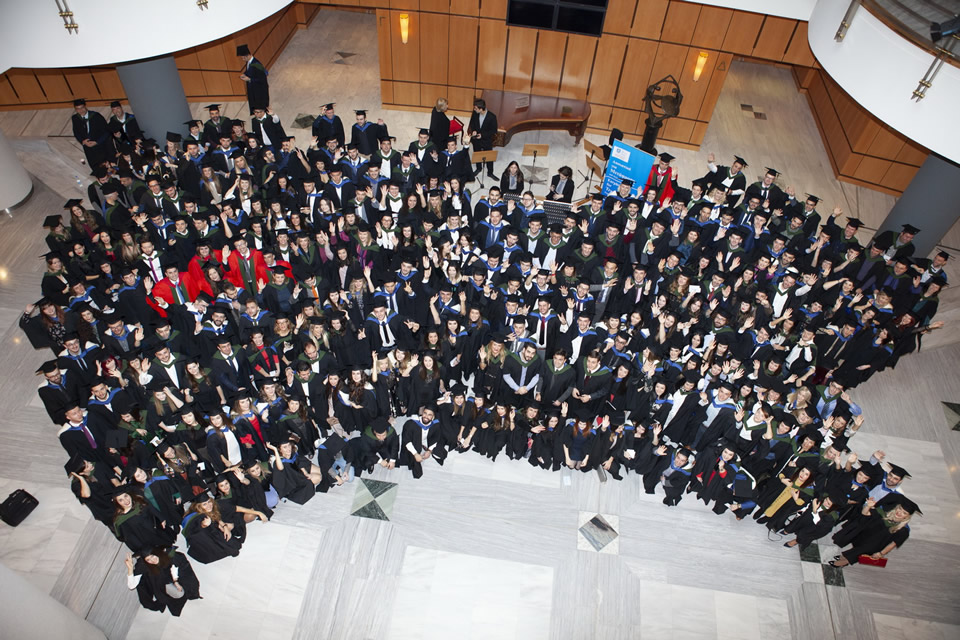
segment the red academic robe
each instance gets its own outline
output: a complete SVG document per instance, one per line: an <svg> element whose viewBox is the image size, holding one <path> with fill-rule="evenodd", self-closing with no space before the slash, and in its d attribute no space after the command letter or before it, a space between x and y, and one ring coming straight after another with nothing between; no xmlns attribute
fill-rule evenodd
<svg viewBox="0 0 960 640"><path fill-rule="evenodd" d="M673 176L673 168L668 166L665 172L660 173L659 164L655 163L651 168L644 189L644 193L649 189L653 188L658 190L658 202L662 205L666 198L672 198L674 191L672 186Z"/></svg>
<svg viewBox="0 0 960 640"><path fill-rule="evenodd" d="M242 273L239 263L239 252L233 251L229 253L228 262L229 270L224 276L238 288L247 289L247 285L243 281ZM248 250L252 253L254 267L255 281L262 281L269 284L270 278L264 260L260 251L252 248Z"/></svg>
<svg viewBox="0 0 960 640"><path fill-rule="evenodd" d="M162 278L154 287L152 293L155 298L161 298L169 304L176 304L178 301L173 291L173 284L166 278ZM196 286L189 274L185 272L180 272L180 280L183 284L190 301L194 301L200 289Z"/></svg>

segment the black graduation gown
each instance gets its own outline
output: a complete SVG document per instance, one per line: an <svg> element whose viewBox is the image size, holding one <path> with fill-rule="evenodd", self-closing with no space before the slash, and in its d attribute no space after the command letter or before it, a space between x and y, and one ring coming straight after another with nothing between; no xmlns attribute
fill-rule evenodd
<svg viewBox="0 0 960 640"><path fill-rule="evenodd" d="M424 427L418 417L407 420L403 425L398 461L400 465L407 466L412 472L415 479L423 476L422 463L417 461L407 448L407 444L412 444L419 455L424 451L422 431L427 430L427 447L431 449L441 464L446 455L442 441L442 427L440 421L435 419L432 423Z"/></svg>
<svg viewBox="0 0 960 640"><path fill-rule="evenodd" d="M186 556L174 550L171 550L170 566L154 571L154 567L146 563L143 559L139 559L134 567L134 575L140 575L140 580L137 586L138 597L142 606L147 609L161 612L169 608L172 615L179 616L187 601L200 598L199 589L199 582ZM166 585L172 585L174 581L170 571L172 567L176 567L178 574L177 582L184 591L183 597L177 598L169 596L166 592Z"/></svg>
<svg viewBox="0 0 960 640"><path fill-rule="evenodd" d="M113 531L117 538L126 544L131 551L138 552L147 547L166 547L172 545L177 537L171 522L166 522L167 527L162 527L163 516L150 505L134 505L129 513L121 514L114 518Z"/></svg>
<svg viewBox="0 0 960 640"><path fill-rule="evenodd" d="M819 518L817 522L814 521L811 502L802 510L799 516L784 527L785 533L797 535L798 546L802 549L819 539L827 535L832 530L839 520L839 510L835 508L828 511L821 509L818 514Z"/></svg>
<svg viewBox="0 0 960 640"><path fill-rule="evenodd" d="M282 460L283 469L279 468L278 464L281 460L275 461L272 473L272 479L273 485L281 499L286 499L301 505L310 500L315 494L315 488L311 481L302 473L299 464L301 462L299 454L294 454L294 458Z"/></svg>
<svg viewBox="0 0 960 640"><path fill-rule="evenodd" d="M269 88L267 77L268 73L263 64L254 57L251 59L242 72L250 79L246 84L247 99L251 114L254 108L265 108L270 105Z"/></svg>
<svg viewBox="0 0 960 640"><path fill-rule="evenodd" d="M90 497L86 498L81 497L81 484L76 478L72 478L71 488L78 500L90 510L93 517L108 526L112 527L115 507L110 495L115 487L110 481L115 475L105 463L95 463L91 476L85 478L91 493Z"/></svg>
<svg viewBox="0 0 960 640"><path fill-rule="evenodd" d="M173 481L161 472L155 472L147 481L144 487L144 497L150 502L151 506L155 507L165 521L172 527L177 528L182 520L183 512L182 499L180 504L176 503L177 498L183 498L190 500L194 497L190 494L181 497L179 489Z"/></svg>
<svg viewBox="0 0 960 640"><path fill-rule="evenodd" d="M532 433L531 437L532 439L528 461L531 465L546 469L558 470L562 461L562 456L556 456L559 445L559 440L556 436L560 426L556 428L546 428L542 431L538 433Z"/></svg>
<svg viewBox="0 0 960 640"><path fill-rule="evenodd" d="M902 546L908 538L910 529L908 525L891 534L885 523L881 514L883 501L882 499L872 511L866 517L861 513L855 518L846 523L832 538L834 543L841 547L849 545L854 545L842 554L850 564L858 563L860 555L870 555L880 552L891 542L895 543L898 548Z"/></svg>
<svg viewBox="0 0 960 640"><path fill-rule="evenodd" d="M182 525L182 532L188 544L188 555L195 560L204 564L211 563L224 558L238 555L242 546L242 541L233 536L227 541L216 522L212 522L206 527L201 526L205 516L198 513L190 513L184 519Z"/></svg>

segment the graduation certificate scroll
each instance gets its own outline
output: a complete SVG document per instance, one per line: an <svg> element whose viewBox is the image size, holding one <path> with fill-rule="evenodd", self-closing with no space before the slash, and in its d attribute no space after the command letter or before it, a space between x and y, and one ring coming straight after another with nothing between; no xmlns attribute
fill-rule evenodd
<svg viewBox="0 0 960 640"><path fill-rule="evenodd" d="M654 156L646 152L626 144L619 140L614 140L607 163L601 188L601 193L605 196L617 191L622 179L632 179L634 183L630 193L631 197L641 197L637 194L642 190L655 160Z"/></svg>

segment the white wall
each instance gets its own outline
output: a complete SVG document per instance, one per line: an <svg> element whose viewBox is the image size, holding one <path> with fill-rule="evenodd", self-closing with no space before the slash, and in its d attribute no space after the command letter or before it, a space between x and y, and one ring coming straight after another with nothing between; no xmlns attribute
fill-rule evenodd
<svg viewBox="0 0 960 640"><path fill-rule="evenodd" d="M194 0L159 0L153 3L142 0L68 0L79 32L71 35L64 27L53 0L7 0L2 3L3 9L0 20L0 73L12 67L35 68L75 67L111 64L164 55L219 39L259 22L289 4L293 0L209 0L207 10L201 10Z"/></svg>
<svg viewBox="0 0 960 640"><path fill-rule="evenodd" d="M796 19L805 21L809 19L817 0L686 0L692 3L723 7L774 16ZM839 3L846 0L833 0Z"/></svg>
<svg viewBox="0 0 960 640"><path fill-rule="evenodd" d="M0 564L0 618L3 622L0 637L21 640L48 640L52 639L89 640L107 640L103 632L56 600L10 569L6 565Z"/></svg>
<svg viewBox="0 0 960 640"><path fill-rule="evenodd" d="M955 162L960 161L960 69L945 63L924 98L919 103L910 99L934 57L895 33L862 7L857 12L842 42L835 42L834 37L849 2L838 0L819 0L809 20L809 43L813 53L826 72L857 102L887 124L918 143Z"/></svg>

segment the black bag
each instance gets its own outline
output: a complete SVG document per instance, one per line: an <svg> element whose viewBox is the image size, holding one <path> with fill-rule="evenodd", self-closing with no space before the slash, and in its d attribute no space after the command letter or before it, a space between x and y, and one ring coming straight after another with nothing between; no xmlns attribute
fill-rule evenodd
<svg viewBox="0 0 960 640"><path fill-rule="evenodd" d="M11 526L16 527L38 506L38 500L23 489L17 489L8 496L0 506L0 520Z"/></svg>

